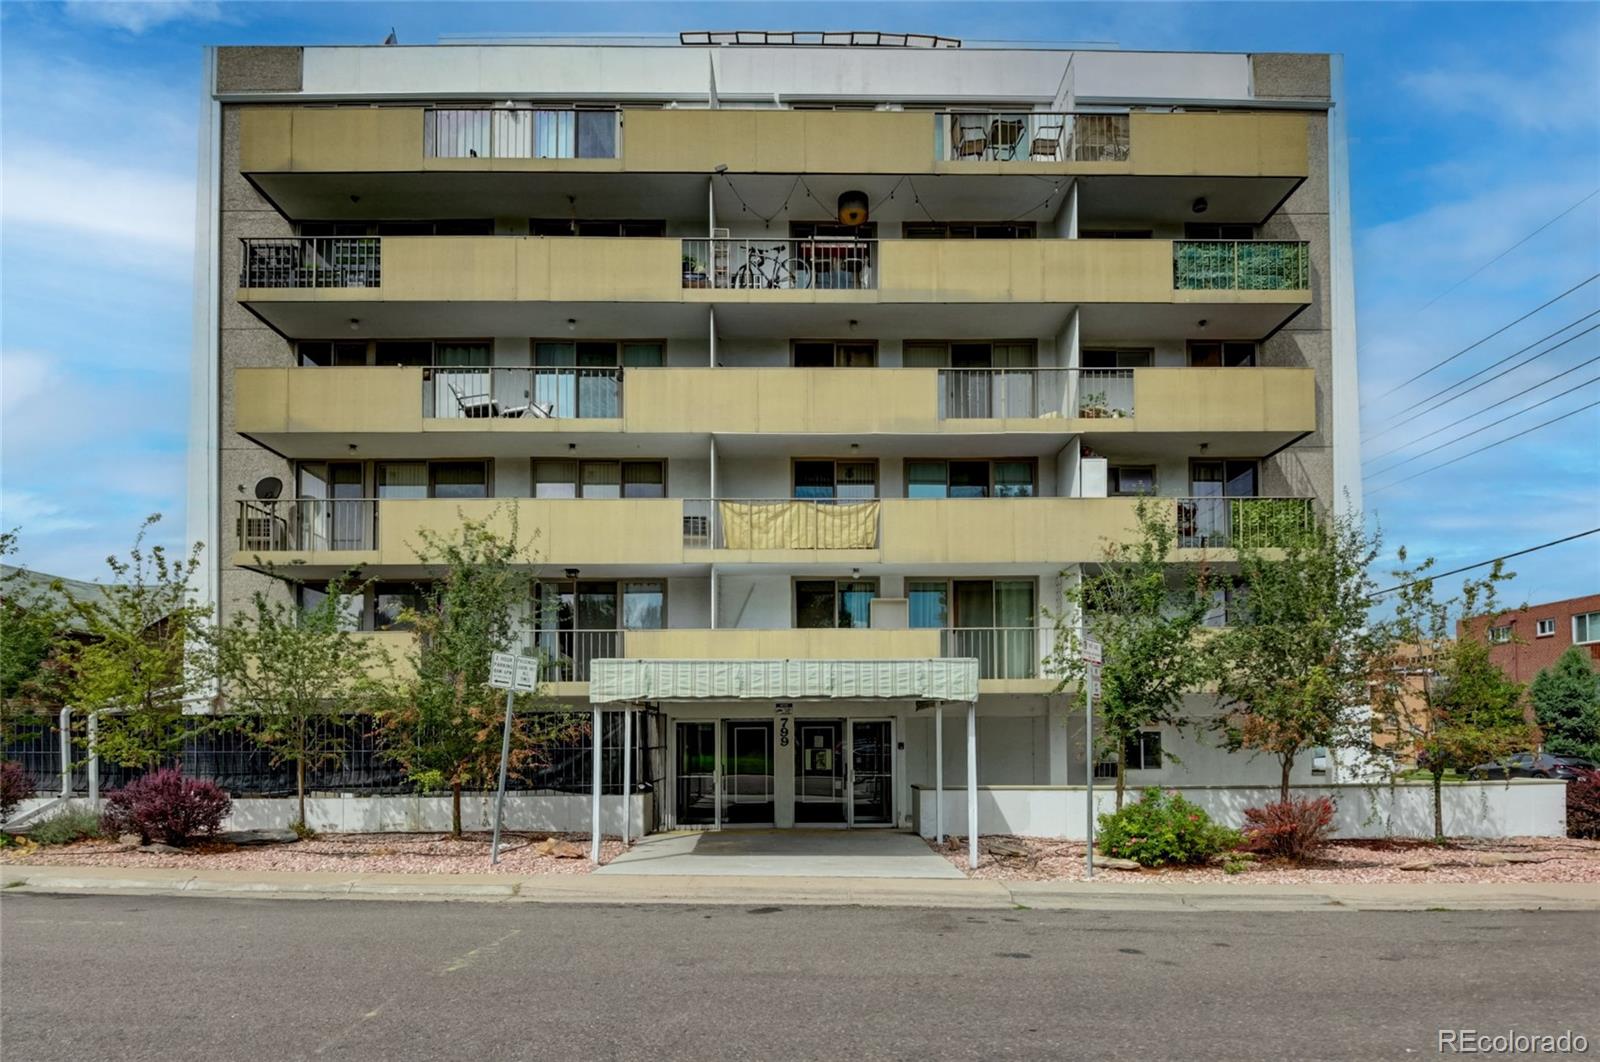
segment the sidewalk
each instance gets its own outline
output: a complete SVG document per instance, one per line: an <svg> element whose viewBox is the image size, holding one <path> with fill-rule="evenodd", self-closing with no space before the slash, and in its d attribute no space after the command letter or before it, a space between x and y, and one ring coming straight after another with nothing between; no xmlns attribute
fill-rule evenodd
<svg viewBox="0 0 1600 1062"><path fill-rule="evenodd" d="M84 867L8 866L0 870L0 896L24 893L116 893L286 899L348 899L522 903L860 906L910 908L1097 910L1288 911L1560 910L1600 912L1600 892L1591 884L1419 884L1214 886L1194 884L1120 883L1111 877L1093 882L1004 882L983 880L719 876L685 876L444 874L428 875L309 873Z"/></svg>

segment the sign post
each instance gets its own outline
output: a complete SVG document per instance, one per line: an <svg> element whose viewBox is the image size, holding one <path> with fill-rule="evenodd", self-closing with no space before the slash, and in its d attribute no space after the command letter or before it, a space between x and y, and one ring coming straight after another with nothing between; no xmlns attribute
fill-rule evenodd
<svg viewBox="0 0 1600 1062"><path fill-rule="evenodd" d="M1087 638L1083 644L1081 655L1085 668L1085 748L1086 770L1086 877L1092 881L1094 875L1094 831L1095 827L1093 709L1095 694L1099 692L1103 654L1101 643Z"/></svg>
<svg viewBox="0 0 1600 1062"><path fill-rule="evenodd" d="M510 743L513 721L514 696L518 692L536 692L539 678L539 660L508 653L494 653L491 658L490 687L506 689L506 703L491 850L491 865L497 865L500 840L504 800L507 783Z"/></svg>

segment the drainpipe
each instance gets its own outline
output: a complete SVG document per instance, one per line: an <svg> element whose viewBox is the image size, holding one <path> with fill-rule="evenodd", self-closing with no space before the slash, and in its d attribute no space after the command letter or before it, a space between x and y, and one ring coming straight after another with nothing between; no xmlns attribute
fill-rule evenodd
<svg viewBox="0 0 1600 1062"><path fill-rule="evenodd" d="M98 721L100 713L96 711L89 714L87 721L88 765L88 793L91 806L98 809L99 803L99 767L98 744Z"/></svg>
<svg viewBox="0 0 1600 1062"><path fill-rule="evenodd" d="M72 796L71 757L71 735L70 731L72 710L69 705L61 709L59 715L60 740L61 792L62 799L68 799Z"/></svg>

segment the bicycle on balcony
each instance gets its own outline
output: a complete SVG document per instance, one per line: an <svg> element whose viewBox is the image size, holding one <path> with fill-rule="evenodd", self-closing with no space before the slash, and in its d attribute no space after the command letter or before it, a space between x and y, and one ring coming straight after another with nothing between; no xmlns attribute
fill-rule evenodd
<svg viewBox="0 0 1600 1062"><path fill-rule="evenodd" d="M810 265L801 257L787 257L788 243L780 243L769 246L747 245L744 262L732 275L729 284L732 288L755 289L784 289L809 287L810 281Z"/></svg>

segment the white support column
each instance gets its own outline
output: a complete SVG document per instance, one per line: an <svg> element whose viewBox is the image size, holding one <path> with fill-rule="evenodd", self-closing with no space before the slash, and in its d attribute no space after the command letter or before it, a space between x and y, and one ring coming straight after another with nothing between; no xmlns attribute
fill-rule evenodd
<svg viewBox="0 0 1600 1062"><path fill-rule="evenodd" d="M714 368L717 364L717 332L715 312L714 307L708 306L708 366Z"/></svg>
<svg viewBox="0 0 1600 1062"><path fill-rule="evenodd" d="M601 809L603 781L602 766L603 727L601 710L597 707L592 710L592 790L591 813L591 861L598 865L601 852Z"/></svg>
<svg viewBox="0 0 1600 1062"><path fill-rule="evenodd" d="M71 722L72 708L68 706L61 709L58 717L60 741L61 798L66 799L72 796L71 764Z"/></svg>
<svg viewBox="0 0 1600 1062"><path fill-rule="evenodd" d="M976 701L968 703L967 714L967 813L969 841L969 868L976 869L979 861L978 836L977 766L976 727Z"/></svg>
<svg viewBox="0 0 1600 1062"><path fill-rule="evenodd" d="M632 734L634 714L633 710L625 710L623 732L623 772L622 777L623 811L622 842L627 846L631 837L631 803L632 769L631 755L632 747Z"/></svg>
<svg viewBox="0 0 1600 1062"><path fill-rule="evenodd" d="M98 712L91 712L88 717L87 724L88 768L88 793L92 808L99 808L99 795Z"/></svg>
<svg viewBox="0 0 1600 1062"><path fill-rule="evenodd" d="M943 845L945 835L943 801L943 706L941 702L935 709L934 721L935 737L935 811L936 843Z"/></svg>

